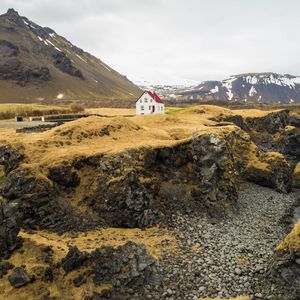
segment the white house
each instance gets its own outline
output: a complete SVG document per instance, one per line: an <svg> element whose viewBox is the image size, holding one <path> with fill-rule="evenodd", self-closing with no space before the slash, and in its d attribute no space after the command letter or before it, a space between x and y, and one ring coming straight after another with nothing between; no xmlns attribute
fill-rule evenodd
<svg viewBox="0 0 300 300"><path fill-rule="evenodd" d="M136 115L140 115L159 114L164 114L164 104L160 97L154 92L149 91L145 91L136 102Z"/></svg>

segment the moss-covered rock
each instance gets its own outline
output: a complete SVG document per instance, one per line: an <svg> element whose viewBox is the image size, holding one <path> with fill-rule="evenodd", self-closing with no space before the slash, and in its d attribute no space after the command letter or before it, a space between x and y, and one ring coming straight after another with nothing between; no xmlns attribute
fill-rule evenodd
<svg viewBox="0 0 300 300"><path fill-rule="evenodd" d="M300 163L298 163L295 168L294 170L293 179L293 184L296 188L300 188Z"/></svg>
<svg viewBox="0 0 300 300"><path fill-rule="evenodd" d="M291 232L287 235L283 242L279 244L276 250L275 257L270 269L270 274L273 279L278 283L283 285L287 285L292 286L295 294L295 299L299 299L300 295L300 220L294 227Z"/></svg>
<svg viewBox="0 0 300 300"><path fill-rule="evenodd" d="M286 193L290 192L292 187L292 174L290 166L281 153L273 152L269 152L263 154L258 158L249 163L249 164L245 171L245 176L248 180L267 187L273 188L279 192Z"/></svg>

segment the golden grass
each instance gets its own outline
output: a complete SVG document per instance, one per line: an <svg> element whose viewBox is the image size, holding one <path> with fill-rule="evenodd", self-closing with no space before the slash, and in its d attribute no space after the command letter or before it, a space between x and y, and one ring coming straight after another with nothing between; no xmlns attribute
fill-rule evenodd
<svg viewBox="0 0 300 300"><path fill-rule="evenodd" d="M106 116L134 116L135 114L135 109L117 108L89 108L85 109L86 112L92 114L98 114Z"/></svg>
<svg viewBox="0 0 300 300"><path fill-rule="evenodd" d="M285 161L285 159L283 155L281 153L277 152L266 152L268 153L264 153L259 159L251 158L253 159L249 161L249 163L248 167L262 170L267 171L271 171L270 166L276 161Z"/></svg>
<svg viewBox="0 0 300 300"><path fill-rule="evenodd" d="M72 233L66 233L62 235L59 235L45 231L40 231L29 234L21 230L20 236L26 239L28 239L40 245L50 245L54 252L54 257L57 262L63 258L68 252L68 245L76 246L80 251L91 252L97 248L106 246L117 247L123 245L129 241L139 244L143 244L146 246L148 253L158 259L161 259L165 252L176 254L177 250L177 243L175 239L168 231L157 226L143 230L137 229L107 228L95 231L91 231L87 233L79 233L75 235Z"/></svg>
<svg viewBox="0 0 300 300"><path fill-rule="evenodd" d="M200 298L197 300L251 300L251 298L247 296L241 296L239 297L226 299L222 298Z"/></svg>
<svg viewBox="0 0 300 300"><path fill-rule="evenodd" d="M55 269L54 281L46 283L42 281L42 276L47 264L44 262L45 254L42 250L45 246L50 246L53 252L53 262L57 263L68 254L68 246L76 246L81 251L90 253L97 248L108 246L116 248L130 241L145 245L149 254L158 259L162 259L165 253L177 255L177 243L174 237L166 230L157 226L146 230L136 229L109 228L83 233L67 233L60 235L46 231L37 231L32 233L28 233L21 231L19 235L24 239L23 246L12 254L8 261L16 267L23 265L30 276L35 274L37 281L19 289L13 288L10 284L7 276L0 281L0 299L44 299L45 295L50 294L50 298L61 299L72 299L79 300L83 299L85 295L111 288L111 284L105 284L101 286L95 286L90 278L81 288L76 288L72 280L87 270L83 266L67 274L61 269Z"/></svg>
<svg viewBox="0 0 300 300"><path fill-rule="evenodd" d="M300 253L300 221L298 221L298 222L294 227L290 233L285 237L284 241L277 246L277 249L286 252L296 253Z"/></svg>
<svg viewBox="0 0 300 300"><path fill-rule="evenodd" d="M177 115L163 115L137 116L129 118L120 117L108 118L95 116L81 119L60 126L46 132L31 134L29 140L28 135L18 134L8 129L3 129L0 131L1 137L0 144L9 143L13 145L16 143L22 143L25 148L25 154L32 163L37 162L41 165L57 163L67 160L68 161L78 157L93 155L103 153L118 153L130 149L144 147L158 147L174 145L180 142L191 138L196 135L208 133L214 133L224 135L236 130L236 126L216 127L211 127L217 123L209 120L212 117L230 111L222 108L211 106L198 108L205 113L188 113ZM109 130L109 135L101 135L101 130Z"/></svg>
<svg viewBox="0 0 300 300"><path fill-rule="evenodd" d="M71 299L80 300L84 298L84 295L91 295L95 292L100 292L106 289L111 289L111 284L106 284L99 286L95 286L90 278L88 281L79 288L74 286L73 281L77 276L83 273L86 270L82 267L66 275L62 269L55 269L54 282L45 282L41 279L48 264L44 263L45 254L42 250L43 244L37 243L33 240L25 238L22 248L15 251L14 252L8 261L16 267L23 266L31 277L33 274L36 278L36 281L18 289L12 287L9 282L7 276L0 280L0 299L10 299L14 300L29 299L41 300L47 298L60 299L64 300ZM8 275L10 275L12 271L10 271Z"/></svg>
<svg viewBox="0 0 300 300"><path fill-rule="evenodd" d="M248 258L242 257L237 257L237 263L242 266L243 265L248 265L250 262Z"/></svg>
<svg viewBox="0 0 300 300"><path fill-rule="evenodd" d="M240 113L248 116L253 115L264 115L271 112L264 112L256 110L242 111L232 111L228 109L211 105L203 105L182 109L171 109L172 114L141 116L135 116L128 118L120 116L110 118L93 116L70 122L45 132L32 134L29 135L19 134L10 129L0 129L0 145L9 143L13 145L19 143L24 145L26 155L29 163L42 167L72 160L79 157L107 153L118 153L133 149L144 147L159 147L170 146L190 140L197 136L212 133L223 137L240 129L233 125L221 126L211 118L217 118L220 116L231 116ZM244 152L249 156L249 151L253 154L248 160L251 161L256 157L256 147L248 141L244 137L247 145ZM111 114L116 110L110 109ZM243 158L247 160L247 156Z"/></svg>
<svg viewBox="0 0 300 300"><path fill-rule="evenodd" d="M0 184L3 183L4 179L5 179L5 175L4 168L1 164L0 166Z"/></svg>
<svg viewBox="0 0 300 300"><path fill-rule="evenodd" d="M300 185L300 163L298 163L295 168L293 176L293 179L295 187L298 187L299 189Z"/></svg>
<svg viewBox="0 0 300 300"><path fill-rule="evenodd" d="M37 116L53 114L70 113L74 111L71 107L63 106L65 107L59 106L50 106L34 104L0 104L0 120L9 119L13 118L16 116L24 116L22 117Z"/></svg>

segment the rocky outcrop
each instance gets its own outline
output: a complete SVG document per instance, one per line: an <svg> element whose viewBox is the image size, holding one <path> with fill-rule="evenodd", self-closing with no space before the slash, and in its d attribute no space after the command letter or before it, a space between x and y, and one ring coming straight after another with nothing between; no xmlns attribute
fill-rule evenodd
<svg viewBox="0 0 300 300"><path fill-rule="evenodd" d="M298 222L290 233L286 237L282 243L278 245L275 253L273 262L270 266L269 272L269 276L277 283L283 286L289 286L293 287L293 292L295 295L295 299L298 299L300 296L300 240L299 236L300 230L300 223Z"/></svg>
<svg viewBox="0 0 300 300"><path fill-rule="evenodd" d="M296 127L290 126L288 126L281 131L279 137L278 136L276 140L275 138L277 148L278 148L281 153L292 156L299 157L300 157L300 129Z"/></svg>
<svg viewBox="0 0 300 300"><path fill-rule="evenodd" d="M0 146L0 165L3 165L5 173L7 174L11 171L17 168L22 160L24 159L23 149L22 148L18 149L16 149L10 146L10 145L6 145L4 146Z"/></svg>
<svg viewBox="0 0 300 300"><path fill-rule="evenodd" d="M21 200L35 201L41 204L50 196L53 191L52 182L40 173L38 173L35 169L28 167L23 167L25 168L16 169L10 172L7 176L4 184L2 188L2 193L4 197L10 200L16 199Z"/></svg>
<svg viewBox="0 0 300 300"><path fill-rule="evenodd" d="M53 53L54 62L54 66L63 72L75 77L77 77L83 80L84 78L82 73L80 70L73 66L72 62L67 56L64 52L59 52L57 51L54 55Z"/></svg>
<svg viewBox="0 0 300 300"><path fill-rule="evenodd" d="M300 118L294 114L290 114L288 110L282 110L273 112L261 117L243 117L238 115L228 116L221 116L211 119L218 122L223 121L232 122L250 135L255 144L259 146L264 151L274 151L279 152L285 155L300 157Z"/></svg>
<svg viewBox="0 0 300 300"><path fill-rule="evenodd" d="M128 227L150 227L157 223L159 219L162 220L176 210L200 211L207 212L213 216L225 216L228 207L233 208L237 198L237 177L235 162L230 144L239 137L229 135L225 137L214 134L208 134L196 137L192 140L172 146L134 150L120 155L106 155L99 157L85 159L77 164L78 172L84 172L84 165L93 164L93 175L90 179L89 189L81 201L87 203L109 226Z"/></svg>
<svg viewBox="0 0 300 300"><path fill-rule="evenodd" d="M77 247L70 247L67 255L62 260L60 264L63 269L64 269L65 273L68 273L82 266L85 261L87 260L88 256L88 255L79 251Z"/></svg>
<svg viewBox="0 0 300 300"><path fill-rule="evenodd" d="M267 132L271 134L273 134L285 128L290 123L289 116L289 111L287 110L280 110L282 111L274 112L270 113L263 117L248 117L245 119L246 123L250 129L256 131L261 132Z"/></svg>
<svg viewBox="0 0 300 300"><path fill-rule="evenodd" d="M87 278L91 276L95 285L110 284L115 288L121 287L122 289L143 287L145 285L159 285L161 281L158 272L156 265L156 260L148 254L144 245L140 245L130 242L117 248L107 247L99 248L89 254L80 252L77 248L70 248L67 256L63 259L59 265L68 273L81 267L83 267L89 271L84 273L80 278L76 278L74 284L79 285L80 287L80 282L84 283L87 279Z"/></svg>
<svg viewBox="0 0 300 300"><path fill-rule="evenodd" d="M14 80L23 87L30 81L46 81L50 80L50 72L47 67L35 66L30 67L23 65L18 56L20 52L19 47L11 42L4 40L0 40L0 80Z"/></svg>
<svg viewBox="0 0 300 300"><path fill-rule="evenodd" d="M4 40L0 40L0 79L4 80L9 79L13 79L14 75L14 74L19 72L20 64L20 62L18 58L19 50L18 46L8 41Z"/></svg>
<svg viewBox="0 0 300 300"><path fill-rule="evenodd" d="M58 166L50 168L49 171L48 177L53 181L59 184L60 185L67 187L75 187L79 185L80 183L80 179L76 171L74 171L70 165L61 165L63 166Z"/></svg>
<svg viewBox="0 0 300 300"><path fill-rule="evenodd" d="M247 180L254 182L258 184L272 188L279 192L286 193L290 192L292 187L292 172L288 163L280 153L270 152L262 155L259 160L251 162L245 171L244 174Z"/></svg>
<svg viewBox="0 0 300 300"><path fill-rule="evenodd" d="M10 172L6 177L1 189L1 193L5 200L5 203L16 203L20 214L20 222L23 228L29 229L44 228L51 229L60 232L68 231L73 229L80 230L86 230L99 224L99 220L95 220L94 216L89 217L75 212L70 203L63 201L59 201L58 195L62 192L60 187L54 185L53 182L41 173L30 167L24 166Z"/></svg>
<svg viewBox="0 0 300 300"><path fill-rule="evenodd" d="M13 251L21 246L21 240L18 236L20 229L20 225L21 221L18 204L19 203L15 202L8 203L0 197L0 258L3 257L7 258Z"/></svg>

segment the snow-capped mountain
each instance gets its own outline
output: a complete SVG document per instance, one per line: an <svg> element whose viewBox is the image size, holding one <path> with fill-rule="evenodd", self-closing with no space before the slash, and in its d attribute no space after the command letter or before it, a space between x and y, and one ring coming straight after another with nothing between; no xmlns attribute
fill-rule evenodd
<svg viewBox="0 0 300 300"><path fill-rule="evenodd" d="M176 94L178 98L182 98L188 100L218 100L241 101L281 103L289 103L300 102L300 77L286 74L283 75L275 73L249 73L247 74L243 74L231 76L231 77L222 81L205 81L192 89L182 90Z"/></svg>

